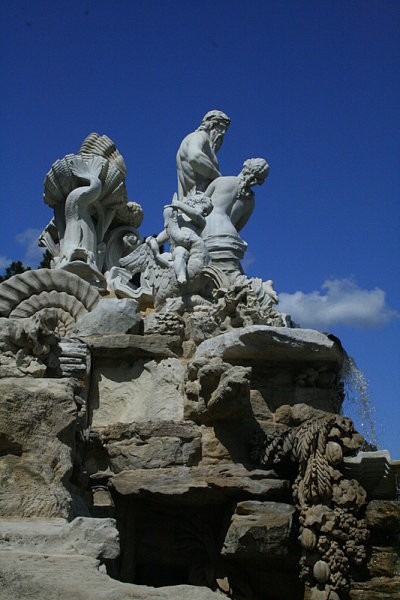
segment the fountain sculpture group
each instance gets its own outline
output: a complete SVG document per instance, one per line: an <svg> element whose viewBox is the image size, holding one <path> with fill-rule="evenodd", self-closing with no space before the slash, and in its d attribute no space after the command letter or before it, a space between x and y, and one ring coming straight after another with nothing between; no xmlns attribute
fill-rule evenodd
<svg viewBox="0 0 400 600"><path fill-rule="evenodd" d="M55 213L38 240L52 255L51 268L28 271L0 284L0 565L0 598L100 598L142 598L211 599L222 595L239 600L346 600L395 598L400 581L397 543L400 527L395 478L399 468L386 452L373 451L340 410L344 398L342 376L346 355L337 337L298 327L277 309L278 299L271 280L246 277L241 265L247 245L240 234L255 209L254 187L264 183L270 168L263 158L247 158L237 176L221 175L217 154L231 121L225 113L214 109L205 115L199 127L183 139L176 154L178 187L163 211L164 226L158 235L144 237L138 231L144 215L141 205L127 200L125 162L109 137L92 132L77 152L54 162L44 182L44 201Z"/></svg>

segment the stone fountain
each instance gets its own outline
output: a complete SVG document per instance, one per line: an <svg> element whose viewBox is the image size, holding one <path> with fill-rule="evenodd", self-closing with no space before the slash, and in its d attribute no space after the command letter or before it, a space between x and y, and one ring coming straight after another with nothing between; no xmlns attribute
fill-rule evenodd
<svg viewBox="0 0 400 600"><path fill-rule="evenodd" d="M336 336L295 326L288 315L281 314L272 281L246 277L241 265L247 246L240 233L256 208L253 187L264 184L270 168L263 158L248 158L237 176L220 175L217 153L231 120L217 109L206 114L198 128L184 138L177 152L178 187L163 210L164 228L158 235L145 237L138 231L144 216L140 205L127 200L125 162L108 136L90 133L78 151L54 162L44 181L44 200L55 212L39 240L52 254L52 268L29 271L0 283L0 575L0 599L83 598L209 600L223 596L237 600L381 600L400 597L398 464L386 451L373 451L348 418L342 415L344 350Z"/></svg>

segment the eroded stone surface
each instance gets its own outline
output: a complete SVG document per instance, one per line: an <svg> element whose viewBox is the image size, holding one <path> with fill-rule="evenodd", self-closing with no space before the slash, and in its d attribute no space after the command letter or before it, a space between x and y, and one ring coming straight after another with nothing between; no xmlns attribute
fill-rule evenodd
<svg viewBox="0 0 400 600"><path fill-rule="evenodd" d="M379 547L373 546L370 559L368 563L368 567L371 577L391 577L395 576L400 578L400 549L391 547Z"/></svg>
<svg viewBox="0 0 400 600"><path fill-rule="evenodd" d="M105 446L112 471L116 473L124 470L144 468L148 469L161 468L176 465L195 465L201 460L201 435L199 427L188 423L168 421L163 421L159 423L146 423L120 424L112 425L101 430L100 436Z"/></svg>
<svg viewBox="0 0 400 600"><path fill-rule="evenodd" d="M50 386L47 379L22 379L8 378L0 380L0 516L15 517L67 517L73 513L73 500L65 485L72 471L72 459L71 450L75 444L74 438L76 426L77 409L74 399L74 388L70 381L53 379Z"/></svg>
<svg viewBox="0 0 400 600"><path fill-rule="evenodd" d="M98 383L93 389L91 404L93 411L93 427L104 427L110 424L120 422L124 423L183 419L183 408L184 404L183 393L184 365L177 359L170 358L162 360L158 363L154 360L140 359L133 363L104 363L95 367L94 380Z"/></svg>
<svg viewBox="0 0 400 600"><path fill-rule="evenodd" d="M222 420L228 421L239 418L247 412L249 407L250 368L238 366L234 367L217 359L199 359L191 361L188 365L185 386L186 401L185 408L185 417L200 423L207 423Z"/></svg>
<svg viewBox="0 0 400 600"><path fill-rule="evenodd" d="M391 578L385 577L377 577L365 582L354 582L350 591L350 600L399 600L400 596L400 577L395 577Z"/></svg>
<svg viewBox="0 0 400 600"><path fill-rule="evenodd" d="M121 334L130 333L134 334L138 333L141 318L140 315L139 304L133 299L127 298L121 299L113 298L101 299L93 311L83 316L77 323L73 334L84 337L93 335L110 334Z"/></svg>
<svg viewBox="0 0 400 600"><path fill-rule="evenodd" d="M0 519L0 551L6 550L37 554L82 555L100 559L115 559L119 554L119 536L114 519L101 519L82 517L77 517L71 522L60 519L50 521L32 520L10 520Z"/></svg>
<svg viewBox="0 0 400 600"><path fill-rule="evenodd" d="M130 334L109 334L100 336L96 335L86 337L85 340L89 345L95 357L99 357L111 359L131 359L146 357L158 358L173 357L177 357L176 350L179 349L181 340L178 336L160 335L156 334L143 336Z"/></svg>
<svg viewBox="0 0 400 600"><path fill-rule="evenodd" d="M77 600L211 600L220 600L220 595L204 587L184 585L156 588L125 583L112 579L99 568L99 561L93 558L79 555L75 556L53 556L46 554L29 554L8 550L0 553L0 558L2 581L0 585L0 600L9 600L13 598L20 600L58 600L66 598L73 598Z"/></svg>
<svg viewBox="0 0 400 600"><path fill-rule="evenodd" d="M365 516L368 526L371 530L372 539L383 540L389 540L396 536L400 531L400 501L390 500L374 500L368 503Z"/></svg>

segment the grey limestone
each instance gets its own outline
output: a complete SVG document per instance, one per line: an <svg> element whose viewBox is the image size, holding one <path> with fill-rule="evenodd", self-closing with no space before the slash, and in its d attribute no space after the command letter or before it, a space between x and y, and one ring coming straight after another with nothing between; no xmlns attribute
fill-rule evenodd
<svg viewBox="0 0 400 600"><path fill-rule="evenodd" d="M0 516L18 518L38 517L42 518L69 517L74 513L74 498L63 482L68 482L72 469L72 457L71 450L74 446L77 417L77 407L75 401L75 389L70 380L53 379L50 386L48 379L12 378L0 379Z"/></svg>
<svg viewBox="0 0 400 600"><path fill-rule="evenodd" d="M2 578L2 582L0 586L0 600L9 600L13 598L20 600L57 600L71 598L78 600L220 600L220 595L204 587L184 585L154 588L126 583L110 578L101 567L97 559L83 555L65 556L42 554L27 554L23 552L6 550L0 552L0 559Z"/></svg>
<svg viewBox="0 0 400 600"><path fill-rule="evenodd" d="M202 342L197 348L196 357L219 357L225 360L238 360L259 362L268 360L279 361L319 362L323 361L340 367L343 361L343 352L337 343L324 334L314 330L304 329L291 329L284 327L272 327L264 325L255 325L247 327L236 329Z"/></svg>
<svg viewBox="0 0 400 600"><path fill-rule="evenodd" d="M138 304L134 299L128 298L121 299L113 298L101 299L94 310L82 317L75 326L74 335L84 337L93 335L112 334L138 333L141 318Z"/></svg>

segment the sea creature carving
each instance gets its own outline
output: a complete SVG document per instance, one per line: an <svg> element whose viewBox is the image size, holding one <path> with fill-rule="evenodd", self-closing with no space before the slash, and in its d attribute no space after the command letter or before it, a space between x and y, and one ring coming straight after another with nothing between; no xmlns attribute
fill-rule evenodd
<svg viewBox="0 0 400 600"><path fill-rule="evenodd" d="M118 234L121 239L128 234L135 233L143 217L143 211L138 203L128 202L125 184L126 169L124 161L114 144L108 137L93 133L86 138L77 154L69 154L54 163L47 174L44 185L44 200L54 211L54 218L45 229L40 238L40 243L48 248L53 256L53 267L57 269L65 269L75 273L89 281L105 282L105 272L118 265L121 252L118 235L107 236L108 232L124 226L125 230L119 229ZM116 252L110 250L110 244L115 244L119 247ZM112 258L114 263L110 264Z"/></svg>
<svg viewBox="0 0 400 600"><path fill-rule="evenodd" d="M49 315L56 316L55 330L62 337L69 335L74 328L76 321L95 307L100 298L99 292L88 283L78 276L63 270L39 269L16 275L0 284L0 316L18 319L33 317L39 315L45 316Z"/></svg>
<svg viewBox="0 0 400 600"><path fill-rule="evenodd" d="M52 366L52 361L55 357L52 352L57 344L60 336L55 332L57 321L57 312L53 309L41 314L37 314L29 318L0 318L0 377L19 377L27 375L35 377L42 377L46 372L48 366Z"/></svg>

